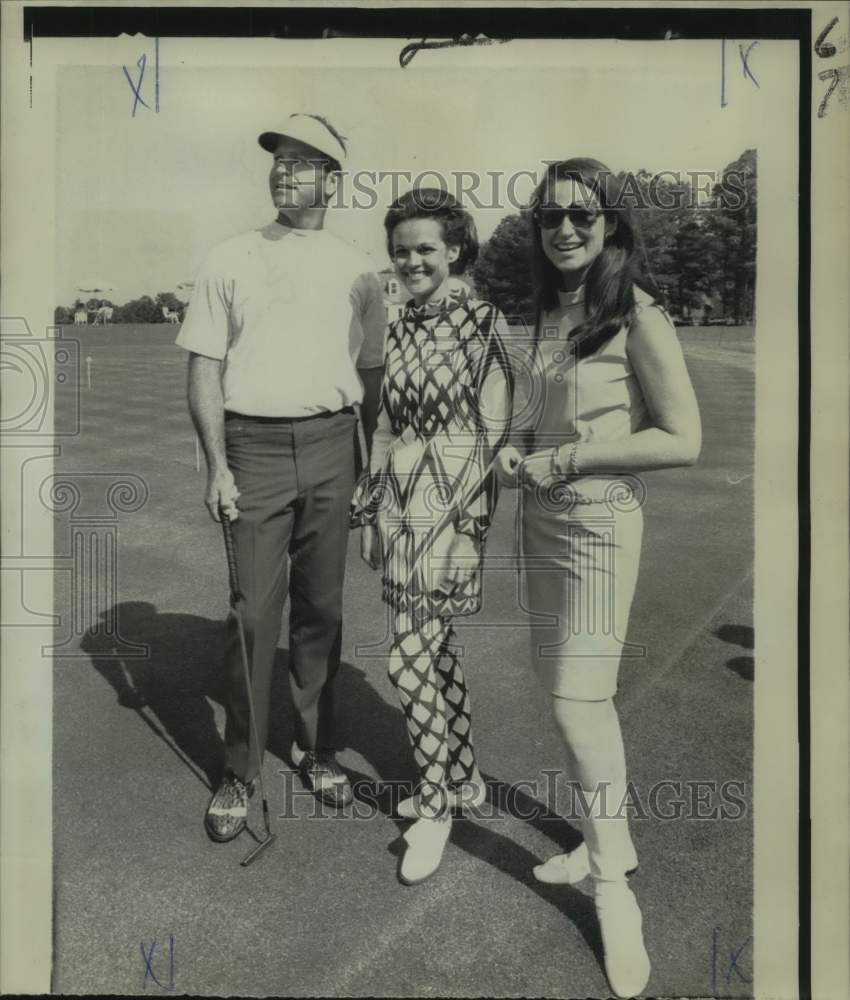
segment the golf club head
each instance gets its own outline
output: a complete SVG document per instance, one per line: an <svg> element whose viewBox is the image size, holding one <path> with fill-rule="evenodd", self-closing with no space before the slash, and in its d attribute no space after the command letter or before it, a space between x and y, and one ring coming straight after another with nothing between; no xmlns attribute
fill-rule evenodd
<svg viewBox="0 0 850 1000"><path fill-rule="evenodd" d="M241 867L247 867L269 846L276 840L276 834L269 834L266 839L259 843L241 862Z"/></svg>

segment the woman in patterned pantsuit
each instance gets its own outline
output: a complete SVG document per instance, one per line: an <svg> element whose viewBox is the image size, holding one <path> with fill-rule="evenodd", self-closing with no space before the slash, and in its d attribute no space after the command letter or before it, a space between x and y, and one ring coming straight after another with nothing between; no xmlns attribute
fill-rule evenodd
<svg viewBox="0 0 850 1000"><path fill-rule="evenodd" d="M420 188L397 199L385 218L388 248L397 273L413 296L388 331L380 412L371 452L370 473L361 480L354 502L353 521L362 525L362 554L371 567L383 567L383 598L391 610L394 641L390 652L389 675L399 695L420 776L416 796L399 803L398 814L417 820L405 835L406 849L398 875L406 885L421 881L437 869L449 835L452 808L482 802L486 792L473 751L469 697L463 671L452 646L452 618L475 613L480 608L483 549L497 494L490 463L507 439L510 410L510 375L503 342L504 320L494 305L471 298L467 286L456 278L476 259L478 246L473 221L453 197L441 191Z"/></svg>

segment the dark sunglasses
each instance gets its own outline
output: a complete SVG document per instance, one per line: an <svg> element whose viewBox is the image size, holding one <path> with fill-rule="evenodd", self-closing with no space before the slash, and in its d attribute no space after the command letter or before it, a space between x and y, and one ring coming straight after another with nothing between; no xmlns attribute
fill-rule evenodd
<svg viewBox="0 0 850 1000"><path fill-rule="evenodd" d="M564 208L559 206L541 206L535 210L534 217L542 229L553 229L560 226L564 218L568 217L571 225L576 228L583 229L588 229L592 227L602 213L601 210L588 209L577 207Z"/></svg>

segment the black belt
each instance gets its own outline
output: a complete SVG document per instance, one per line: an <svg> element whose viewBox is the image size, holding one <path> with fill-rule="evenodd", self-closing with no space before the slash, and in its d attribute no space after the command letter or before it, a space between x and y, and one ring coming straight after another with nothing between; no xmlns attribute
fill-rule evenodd
<svg viewBox="0 0 850 1000"><path fill-rule="evenodd" d="M347 406L337 411L323 411L312 414L294 417L249 415L229 410L225 410L225 420L231 420L236 419L250 422L268 424L287 424L298 423L310 420L325 419L342 414L355 414L354 406Z"/></svg>

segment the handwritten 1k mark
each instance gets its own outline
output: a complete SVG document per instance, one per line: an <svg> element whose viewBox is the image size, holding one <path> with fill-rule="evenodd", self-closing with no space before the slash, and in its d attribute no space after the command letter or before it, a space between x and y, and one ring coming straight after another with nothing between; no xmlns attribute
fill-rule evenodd
<svg viewBox="0 0 850 1000"><path fill-rule="evenodd" d="M739 43L738 48L739 55L742 67L742 74L744 78L749 78L754 85L760 90L760 86L749 65L749 60L750 54L754 48L758 44L758 40L752 42L745 48L743 44ZM725 38L721 40L721 107L725 107L729 104L726 98L726 40Z"/></svg>
<svg viewBox="0 0 850 1000"><path fill-rule="evenodd" d="M741 968L739 964L743 954L752 944L752 937L748 936L738 948L729 950L729 961L721 960L720 970L725 969L725 986L730 986L733 973L741 983L749 984L753 981ZM712 995L717 996L718 974L718 962L720 958L719 935L723 928L718 926L713 929L712 936L711 961Z"/></svg>
<svg viewBox="0 0 850 1000"><path fill-rule="evenodd" d="M740 59L741 59L743 76L750 79L760 90L758 82L750 69L748 61L751 52L758 43L758 41L752 41L745 51L743 45L739 43L738 47Z"/></svg>

